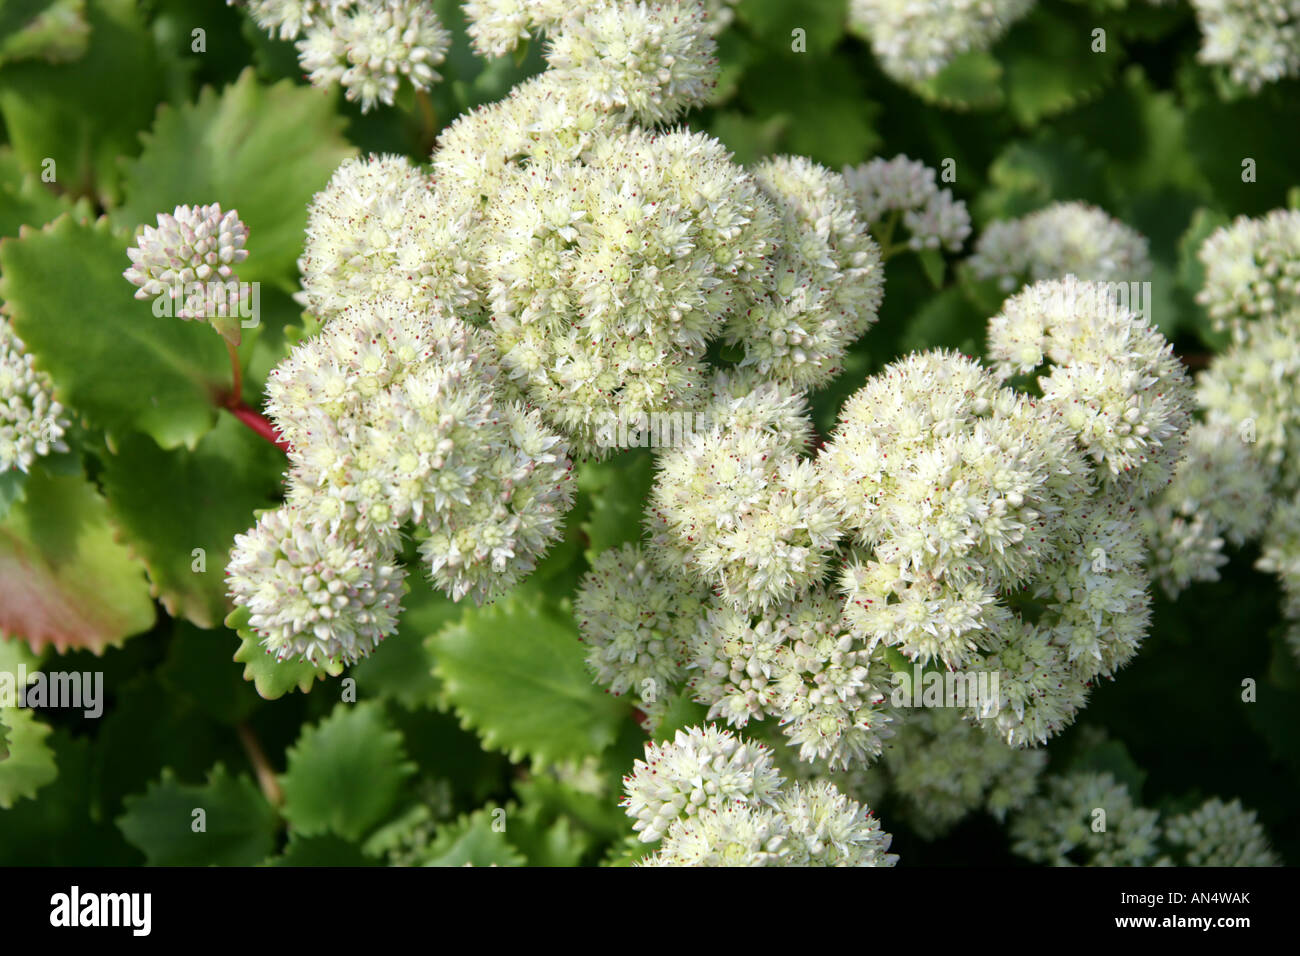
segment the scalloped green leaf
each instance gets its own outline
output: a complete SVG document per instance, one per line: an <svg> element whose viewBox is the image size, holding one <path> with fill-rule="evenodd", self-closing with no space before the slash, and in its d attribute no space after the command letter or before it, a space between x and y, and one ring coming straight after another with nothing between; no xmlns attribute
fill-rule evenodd
<svg viewBox="0 0 1300 956"><path fill-rule="evenodd" d="M378 696L394 700L410 709L430 709L439 706L441 684L433 674L434 658L425 640L447 624L459 618L466 606L452 601L439 591L433 589L424 575L416 573L407 577L408 592L402 599L403 610L397 634L387 637L370 656L354 665L348 673L357 681L358 695L362 698Z"/></svg>
<svg viewBox="0 0 1300 956"><path fill-rule="evenodd" d="M55 191L52 184L43 183L35 171L24 168L9 146L2 146L0 150L0 237L16 236L22 225L41 226L53 220L65 212L71 212L78 218L91 218L92 210L89 201L84 198L75 200Z"/></svg>
<svg viewBox="0 0 1300 956"><path fill-rule="evenodd" d="M8 756L0 765L0 809L10 809L18 800L35 798L39 790L56 779L58 771L53 753L46 740L52 729L37 718L34 712L25 708L7 707L0 711L8 730Z"/></svg>
<svg viewBox="0 0 1300 956"><path fill-rule="evenodd" d="M571 613L548 605L540 593L518 590L495 605L466 611L460 621L447 627L430 639L437 662L436 673L443 680L447 698L466 728L478 733L486 747L506 752L516 762L527 757L546 764L600 753L616 739L620 724L628 719L630 705L599 690L592 682Z"/></svg>
<svg viewBox="0 0 1300 956"><path fill-rule="evenodd" d="M350 840L360 839L393 812L415 767L406 757L401 733L393 728L379 703L364 702L355 704L339 703L321 723L305 729L296 744L288 752L287 769L280 779L284 795L283 813L295 830L305 836L332 833Z"/></svg>
<svg viewBox="0 0 1300 956"><path fill-rule="evenodd" d="M505 830L494 828L494 822L502 818L492 809L478 810L452 824L442 827L430 847L425 866L443 867L474 866L498 866L521 867L527 865L527 859L508 841ZM504 822L509 826L508 815Z"/></svg>
<svg viewBox="0 0 1300 956"><path fill-rule="evenodd" d="M129 435L118 442L117 454L105 456L101 480L116 527L147 569L154 593L171 616L184 618L201 628L215 628L234 607L227 597L224 571L234 536L253 524L255 510L273 508L280 493L285 460L279 449L250 431L231 415L222 415L216 427L201 439L193 452L182 448L165 451L145 435Z"/></svg>
<svg viewBox="0 0 1300 956"><path fill-rule="evenodd" d="M155 614L143 568L115 538L105 501L83 475L52 475L36 467L28 478L25 500L14 504L0 525L0 633L24 639L36 651L49 643L61 651L74 648L97 653L153 626Z"/></svg>
<svg viewBox="0 0 1300 956"><path fill-rule="evenodd" d="M129 263L126 255L129 239L112 231L106 219L89 225L66 215L44 229L0 242L0 297L16 331L40 366L51 374L59 400L114 437L142 430L165 448L192 447L216 422L215 394L229 386L229 360L218 336L202 323L154 316L149 303L133 299L133 288L121 275Z"/></svg>
<svg viewBox="0 0 1300 956"><path fill-rule="evenodd" d="M342 136L344 121L335 111L333 94L284 80L268 87L260 83L251 67L219 93L209 87L202 91L196 103L161 109L139 157L127 165L124 205L113 214L115 223L127 229L155 223L156 213L169 211L179 204L219 202L225 210L236 209L249 230L249 257L237 269L241 281L296 282L296 263L301 252L308 204L314 193L323 188L338 165L357 152Z"/></svg>
<svg viewBox="0 0 1300 956"><path fill-rule="evenodd" d="M279 661L261 645L260 638L247 627L250 614L246 607L238 607L226 619L225 626L237 632L241 642L232 660L245 665L243 675L245 680L253 682L258 694L268 700L274 700L295 689L307 694L317 681L339 676L345 668L341 662L325 662L319 666L303 661Z"/></svg>
<svg viewBox="0 0 1300 956"><path fill-rule="evenodd" d="M76 196L95 196L103 206L111 206L119 195L120 157L134 155L139 149L138 134L149 122L162 93L156 49L134 0L86 0L86 16L90 29L90 43L83 56L70 63L51 63L36 59L10 63L0 68L0 113L16 154L27 169L38 172L44 159L54 159L57 180L63 190Z"/></svg>
<svg viewBox="0 0 1300 956"><path fill-rule="evenodd" d="M915 86L916 92L925 99L947 108L962 110L991 110L1001 106L1005 98L1002 86L1003 68L999 60L987 51L967 51L958 55L934 76Z"/></svg>
<svg viewBox="0 0 1300 956"><path fill-rule="evenodd" d="M273 849L277 824L275 812L254 784L246 776L230 777L222 764L216 764L204 785L181 784L170 769L164 769L160 780L150 785L144 793L124 800L125 813L116 821L126 840L142 852L149 866L251 866L263 861Z"/></svg>
<svg viewBox="0 0 1300 956"><path fill-rule="evenodd" d="M275 867L373 867L383 865L381 861L367 854L353 843L332 835L305 837L292 833L283 853L266 861L264 865Z"/></svg>
<svg viewBox="0 0 1300 956"><path fill-rule="evenodd" d="M1032 15L1015 26L998 48L998 56L1003 65L1007 106L1012 115L1024 126L1033 126L1041 120L1072 108L1097 96L1114 77L1124 59L1124 52L1117 36L1107 36L1106 52L1093 52L1092 18L1074 11L1065 15L1041 6Z"/></svg>

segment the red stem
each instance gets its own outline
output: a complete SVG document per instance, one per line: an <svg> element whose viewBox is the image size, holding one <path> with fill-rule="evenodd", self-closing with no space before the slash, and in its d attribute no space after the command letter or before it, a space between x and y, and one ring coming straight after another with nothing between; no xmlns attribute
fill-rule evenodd
<svg viewBox="0 0 1300 956"><path fill-rule="evenodd" d="M271 423L262 414L240 402L236 404L227 404L226 408L255 433L274 444L287 454L290 450L289 444L279 437Z"/></svg>

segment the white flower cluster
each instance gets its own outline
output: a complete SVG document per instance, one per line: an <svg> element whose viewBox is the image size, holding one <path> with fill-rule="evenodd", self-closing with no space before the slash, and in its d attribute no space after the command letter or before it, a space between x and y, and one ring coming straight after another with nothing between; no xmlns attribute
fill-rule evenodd
<svg viewBox="0 0 1300 956"><path fill-rule="evenodd" d="M898 856L886 853L892 840L866 808L847 798L828 783L798 784L786 790L765 746L744 741L710 726L679 731L672 743L646 745L646 761L636 760L632 774L624 780L626 795L622 803L644 843L663 839L658 851L644 863L653 866L894 866Z"/></svg>
<svg viewBox="0 0 1300 956"><path fill-rule="evenodd" d="M7 319L0 318L0 476L14 468L27 473L37 457L69 451L63 437L71 425L61 404L54 399L52 382L47 374L35 369L33 360Z"/></svg>
<svg viewBox="0 0 1300 956"><path fill-rule="evenodd" d="M1091 865L1096 866L1146 866L1154 864L1159 850L1159 813L1136 805L1126 786L1107 773L1074 773L1049 778L1045 792L1030 800L1013 819L1009 829L1014 852L1034 862L1055 866Z"/></svg>
<svg viewBox="0 0 1300 956"><path fill-rule="evenodd" d="M802 761L824 761L833 769L865 764L880 754L884 740L891 735L892 710L884 705L885 691L870 682L871 672L889 673L880 657L870 655L861 639L847 632L839 621L839 602L819 588L796 601L770 610L758 618L716 601L700 623L689 648L690 687L697 701L711 705L707 718L723 717L732 726L743 727L751 720L774 716Z"/></svg>
<svg viewBox="0 0 1300 956"><path fill-rule="evenodd" d="M1260 534L1272 505L1271 489L1277 472L1260 459L1236 429L1222 423L1195 423L1189 428L1185 457L1177 464L1171 484L1152 499L1141 517L1150 552L1148 567L1172 600L1192 581L1218 581L1218 569L1228 561L1222 550L1227 542L1238 548Z"/></svg>
<svg viewBox="0 0 1300 956"><path fill-rule="evenodd" d="M1110 481L1137 484L1145 495L1167 483L1182 452L1183 434L1189 423L1191 391L1184 368L1161 333L1145 317L1120 306L1105 283L1080 282L1072 274L1061 281L1038 283L1004 302L1002 311L990 321L988 350L1004 377L1032 372L1048 361L1052 370L1039 380L1044 403L1053 408L1096 462L1106 467Z"/></svg>
<svg viewBox="0 0 1300 956"><path fill-rule="evenodd" d="M233 267L247 259L248 230L235 209L223 213L219 203L203 206L177 205L172 214L160 213L156 215L157 227L144 226L133 245L126 250L132 265L123 274L137 288L135 299L154 299L166 294L173 302L173 314L179 318L208 320L237 315L246 293L242 288ZM238 328L227 328L218 320L213 326L237 344L239 339Z"/></svg>
<svg viewBox="0 0 1300 956"><path fill-rule="evenodd" d="M1205 269L1204 285L1196 300L1206 308L1217 330L1231 329L1236 340L1243 338L1247 320L1280 316L1300 309L1300 210L1279 209L1259 218L1239 217L1229 226L1218 229L1205 240L1197 254Z"/></svg>
<svg viewBox="0 0 1300 956"><path fill-rule="evenodd" d="M561 32L568 21L597 17L619 0L468 0L463 5L470 37L477 52L484 56L500 56L515 49L533 33L549 35ZM734 16L732 8L739 0L706 0L701 4L702 12L689 11L692 15L701 17L701 24L708 35L716 35L728 26ZM641 3L637 15L643 19L654 14L661 23L670 18L661 16L662 8L671 4L655 3L647 10L647 4Z"/></svg>
<svg viewBox="0 0 1300 956"><path fill-rule="evenodd" d="M1196 381L1197 398L1209 422L1236 433L1239 439L1250 444L1263 462L1278 467L1281 487L1286 490L1300 485L1300 309L1286 314L1268 317L1240 325L1240 340L1218 355Z"/></svg>
<svg viewBox="0 0 1300 956"><path fill-rule="evenodd" d="M413 311L404 302L384 298L346 308L318 336L297 346L269 378L267 411L283 440L290 444L289 513L312 534L339 542L337 574L359 561L379 566L392 565L403 527L414 523L430 579L457 601L469 594L482 603L507 589L532 571L538 557L560 536L563 516L573 502L571 467L562 438L546 432L538 415L498 395L495 359L480 333L451 316ZM238 539L230 567L230 591L236 602L267 620L259 629L268 647L299 650L304 618L294 610L298 571L285 574L278 552L252 535ZM351 635L352 618L345 614L336 620L311 651L328 659L352 659L374 647L369 631ZM381 617L381 638L395 628L395 618Z"/></svg>
<svg viewBox="0 0 1300 956"><path fill-rule="evenodd" d="M1058 202L1020 218L991 223L981 234L967 264L978 279L997 279L1003 292L1012 292L1027 282L1060 278L1072 274L1086 280L1126 282L1147 279L1151 270L1147 240L1130 227L1096 207L1080 202Z"/></svg>
<svg viewBox="0 0 1300 956"><path fill-rule="evenodd" d="M401 78L406 78L416 90L425 90L441 78L434 68L443 62L451 40L431 5L423 0L250 0L250 12L259 26L283 40L296 40L300 63L311 84L324 89L341 84L348 102L360 101L362 112L367 112L378 103L392 106Z"/></svg>
<svg viewBox="0 0 1300 956"><path fill-rule="evenodd" d="M1284 597L1282 611L1289 624L1286 639L1293 653L1300 659L1300 492L1293 497L1279 504L1270 516L1268 526L1261 543L1261 555L1256 564L1257 569L1277 574Z"/></svg>
<svg viewBox="0 0 1300 956"><path fill-rule="evenodd" d="M596 675L596 680L616 696L632 691L642 712L649 717L660 713L681 679L681 666L707 597L706 588L685 583L682 579L657 573L640 545L627 545L600 553L583 580L574 602L574 614L584 641L589 647L587 662Z"/></svg>
<svg viewBox="0 0 1300 956"><path fill-rule="evenodd" d="M1271 867L1280 865L1279 859L1269 846L1266 834L1258 822L1255 811L1248 810L1236 799L1227 803L1216 797L1207 800L1196 810L1170 818L1164 825L1164 839L1179 865L1201 867Z"/></svg>
<svg viewBox="0 0 1300 956"><path fill-rule="evenodd" d="M845 167L843 175L857 202L860 214L878 235L892 216L908 231L907 247L915 251L944 248L954 252L960 249L971 231L971 221L965 202L954 199L950 189L938 189L935 170L902 154L890 159L876 158L856 167Z"/></svg>
<svg viewBox="0 0 1300 956"><path fill-rule="evenodd" d="M951 707L912 711L902 722L883 754L888 786L898 796L900 808L913 829L926 840L940 837L969 814L982 808L999 821L1026 802L1036 789L1040 775L1048 760L1045 749L1014 749L961 718L961 712Z"/></svg>
<svg viewBox="0 0 1300 956"><path fill-rule="evenodd" d="M1216 797L1206 800L1198 809L1160 821L1158 812L1138 805L1126 786L1107 773L1078 772L1049 778L1045 791L1031 800L1012 821L1010 828L1014 852L1032 861L1054 866L1279 866L1279 861L1253 811L1246 810L1237 799L1227 803Z"/></svg>
<svg viewBox="0 0 1300 956"><path fill-rule="evenodd" d="M874 321L883 299L884 274L879 248L869 234L845 178L803 158L783 157L763 162L754 171L754 178L779 215L779 235L770 290L746 310L734 310L726 330L726 341L744 346L743 367L752 367L765 377L788 382L800 388L816 388L838 374L843 353Z"/></svg>
<svg viewBox="0 0 1300 956"><path fill-rule="evenodd" d="M1300 75L1300 0L1191 0L1202 34L1202 45L1198 58L1203 62L1228 67L1232 80L1257 93L1265 84Z"/></svg>
<svg viewBox="0 0 1300 956"><path fill-rule="evenodd" d="M928 3L917 3L912 0L849 0L849 29L869 42L884 72L901 83L916 86L939 72L961 53L988 49L1018 20L1027 14L1034 5L1034 0L934 0Z"/></svg>

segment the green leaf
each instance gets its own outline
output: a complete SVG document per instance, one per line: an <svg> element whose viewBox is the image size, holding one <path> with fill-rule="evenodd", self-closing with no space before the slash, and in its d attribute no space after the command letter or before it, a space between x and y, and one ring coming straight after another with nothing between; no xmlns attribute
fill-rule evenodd
<svg viewBox="0 0 1300 956"><path fill-rule="evenodd" d="M140 156L128 165L124 205L114 213L114 223L127 229L154 224L157 213L172 210L177 204L220 203L225 210L236 209L249 230L248 259L237 270L242 282L264 281L286 285L296 281L296 262L301 252L308 204L314 193L323 188L338 165L357 151L342 138L343 119L334 112L332 94L284 80L269 87L261 85L250 67L220 93L205 87L196 103L161 109Z"/></svg>
<svg viewBox="0 0 1300 956"><path fill-rule="evenodd" d="M90 27L85 18L86 0L9 0L0 9L0 64L27 59L39 59L51 63L71 61L84 54L88 44Z"/></svg>
<svg viewBox="0 0 1300 956"><path fill-rule="evenodd" d="M225 621L226 626L238 633L241 643L234 655L234 661L245 665L243 675L245 680L253 682L258 694L268 700L275 700L296 688L303 693L309 692L317 680L338 676L345 670L342 662L324 662L318 666L308 662L289 660L278 662L273 654L263 647L258 636L248 628L250 613L246 607L237 607Z"/></svg>
<svg viewBox="0 0 1300 956"><path fill-rule="evenodd" d="M382 865L380 861L365 853L353 843L332 835L304 837L293 832L283 853L269 860L266 865L274 867L372 867Z"/></svg>
<svg viewBox="0 0 1300 956"><path fill-rule="evenodd" d="M154 316L148 303L133 299L132 287L123 277L129 240L111 230L106 220L82 225L66 215L44 229L0 242L0 294L16 331L34 357L37 365L50 373L60 400L109 433L110 441L131 431L143 431L165 448L194 445L216 422L215 394L229 385L229 360L218 336L201 323Z"/></svg>
<svg viewBox="0 0 1300 956"><path fill-rule="evenodd" d="M0 634L20 637L36 650L49 643L61 651L72 648L87 649L97 654L152 626L156 615L142 567L115 538L105 501L82 475L52 475L36 467L27 481L25 501L15 503L0 525Z"/></svg>
<svg viewBox="0 0 1300 956"><path fill-rule="evenodd" d="M355 704L338 703L329 717L304 730L296 745L288 751L288 768L281 780L284 796L283 812L296 831L308 836L329 832L353 841L361 838L392 812L415 768L405 757L401 733L393 729L379 703L364 702Z"/></svg>
<svg viewBox="0 0 1300 956"><path fill-rule="evenodd" d="M943 288L946 272L946 261L942 253L937 249L921 249L917 254L917 258L920 263L927 278L936 289Z"/></svg>
<svg viewBox="0 0 1300 956"><path fill-rule="evenodd" d="M654 478L654 461L649 449L637 449L619 455L609 462L580 465L579 487L591 488L591 506L587 519L580 525L588 540L585 556L589 564L604 550L641 540L644 505Z"/></svg>
<svg viewBox="0 0 1300 956"><path fill-rule="evenodd" d="M23 498L25 485L27 478L27 473L11 467L8 471L0 472L0 522L4 519L13 504Z"/></svg>
<svg viewBox="0 0 1300 956"><path fill-rule="evenodd" d="M9 744L9 729L4 720L4 711L0 709L0 763L8 758L10 753Z"/></svg>
<svg viewBox="0 0 1300 956"><path fill-rule="evenodd" d="M89 201L83 198L74 200L53 190L50 185L41 181L36 171L24 168L8 146L0 147L0 237L16 236L22 225L41 226L53 220L65 212L71 212L79 219L89 219L92 213Z"/></svg>
<svg viewBox="0 0 1300 956"><path fill-rule="evenodd" d="M162 93L155 47L140 18L136 0L86 0L86 14L92 37L85 55L73 62L56 64L31 59L0 67L0 112L15 152L26 169L37 172L46 158L54 161L58 185L69 194L96 198L104 207L115 203L119 193L119 157L134 155L138 149L138 133L148 124Z"/></svg>
<svg viewBox="0 0 1300 956"><path fill-rule="evenodd" d="M944 107L955 109L991 110L1000 107L1004 100L1002 85L1003 67L995 57L986 51L967 51L957 56L939 72L916 86L916 92L924 98Z"/></svg>
<svg viewBox="0 0 1300 956"><path fill-rule="evenodd" d="M150 786L145 793L125 799L125 812L116 822L127 840L144 853L148 866L251 866L263 861L273 848L277 823L274 811L247 776L230 777L220 763L215 766L203 786L181 784L170 769L164 770L160 781Z"/></svg>
<svg viewBox="0 0 1300 956"><path fill-rule="evenodd" d="M425 709L438 707L441 685L433 675L434 659L426 643L427 638L461 615L464 608L430 586L425 576L419 573L408 576L409 593L403 598L403 613L400 619L398 633L388 638L367 658L352 667L350 674L357 682L359 697L379 696L394 700L411 709Z"/></svg>
<svg viewBox="0 0 1300 956"><path fill-rule="evenodd" d="M504 866L517 867L526 865L526 859L509 843L504 830L494 829L494 816L490 809L483 809L441 829L430 848L425 866L457 867L469 864L476 866Z"/></svg>
<svg viewBox="0 0 1300 956"><path fill-rule="evenodd" d="M955 349L969 355L982 355L985 332L985 319L958 287L950 287L932 297L922 305L904 332L899 347L905 352L937 348Z"/></svg>
<svg viewBox="0 0 1300 956"><path fill-rule="evenodd" d="M1057 200L1077 199L1107 208L1109 196L1105 182L1105 159L1078 137L1064 137L1054 133L1041 133L1032 139L1012 142L998 156L989 169L990 187L981 192L972 211L979 222L1023 216Z"/></svg>
<svg viewBox="0 0 1300 956"><path fill-rule="evenodd" d="M240 668L233 665L229 651L229 635L223 630L202 630L181 620L174 623L172 638L168 645L166 659L158 671L159 680L174 694L183 699L212 719L231 726L248 718L259 705L259 697L242 677Z"/></svg>
<svg viewBox="0 0 1300 956"><path fill-rule="evenodd" d="M769 49L784 51L788 55L813 57L830 52L843 37L847 16L847 0L819 0L813 3L792 4L785 0L741 0L736 11L738 19ZM796 54L792 49L795 29L803 30L806 52Z"/></svg>
<svg viewBox="0 0 1300 956"><path fill-rule="evenodd" d="M38 791L56 779L58 772L53 753L46 740L51 731L50 727L37 719L34 711L25 708L7 707L0 709L0 716L7 726L8 756L0 764L0 809L9 810L18 800L35 798Z"/></svg>
<svg viewBox="0 0 1300 956"><path fill-rule="evenodd" d="M165 451L145 435L128 435L118 443L117 454L106 456L101 478L115 525L147 569L155 594L171 616L185 619L202 628L216 627L233 608L227 597L224 571L234 536L253 524L255 510L273 508L280 493L285 462L283 452L245 427L233 415L222 415L216 428L202 438L193 452L182 448Z"/></svg>
<svg viewBox="0 0 1300 956"><path fill-rule="evenodd" d="M505 751L515 761L530 757L539 762L556 762L600 753L616 738L620 722L627 720L628 704L597 689L586 666L584 650L570 613L548 606L539 594L521 588L493 606L468 610L459 622L446 627L430 641L437 659L436 673L443 680L447 697L466 728L475 730L488 748Z"/></svg>
<svg viewBox="0 0 1300 956"><path fill-rule="evenodd" d="M1031 126L1048 117L1072 108L1098 95L1113 78L1124 59L1124 53L1117 37L1108 37L1106 52L1093 52L1091 17L1072 11L1065 15L1040 6L1031 16L1015 26L998 48L1005 75L1007 107L1022 125Z"/></svg>

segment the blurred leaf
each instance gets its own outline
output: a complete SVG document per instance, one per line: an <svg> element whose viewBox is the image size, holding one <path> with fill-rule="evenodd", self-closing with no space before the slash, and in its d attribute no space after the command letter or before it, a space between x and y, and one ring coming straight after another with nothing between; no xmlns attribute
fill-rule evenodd
<svg viewBox="0 0 1300 956"><path fill-rule="evenodd" d="M8 0L0 9L0 67L8 62L29 59L40 59L52 64L74 60L85 53L89 41L90 26L86 19L86 0Z"/></svg>
<svg viewBox="0 0 1300 956"><path fill-rule="evenodd" d="M214 720L233 725L248 718L258 705L259 697L242 677L240 668L231 661L229 634L223 630L203 630L178 620L174 626L172 639L168 645L167 657L158 672L158 677L172 693L187 700L196 708Z"/></svg>
<svg viewBox="0 0 1300 956"><path fill-rule="evenodd" d="M367 658L352 667L349 675L356 680L359 697L378 696L395 700L410 709L438 707L441 685L433 675L434 659L426 644L426 639L460 616L465 608L431 587L426 577L417 570L406 578L411 591L402 600L404 610L399 622L398 633L388 638Z"/></svg>
<svg viewBox="0 0 1300 956"><path fill-rule="evenodd" d="M216 764L204 785L182 785L169 768L164 770L161 779L142 794L125 799L125 811L117 823L129 842L143 852L148 866L252 866L262 861L272 851L276 829L275 813L253 783L245 776L230 777L221 764Z"/></svg>
<svg viewBox="0 0 1300 956"><path fill-rule="evenodd" d="M952 109L992 110L1001 106L1006 98L1002 88L1003 68L998 59L986 51L966 51L958 55L936 74L916 86L916 92L923 98Z"/></svg>
<svg viewBox="0 0 1300 956"><path fill-rule="evenodd" d="M1044 118L1072 108L1098 95L1113 78L1124 58L1124 51L1117 36L1106 36L1106 52L1093 52L1092 16L1040 5L1029 17L1014 26L997 48L997 56L1004 66L1007 107L1021 124L1032 127Z"/></svg>
<svg viewBox="0 0 1300 956"><path fill-rule="evenodd" d="M267 861L267 865L275 867L371 867L383 865L380 861L365 853L353 843L332 835L304 837L293 832L283 853Z"/></svg>
<svg viewBox="0 0 1300 956"><path fill-rule="evenodd" d="M618 454L608 462L588 463L581 466L579 482L593 488L591 510L581 526L587 537L586 560L591 564L603 550L640 541L643 533L642 520L645 502L654 478L653 456L648 449L633 449Z"/></svg>
<svg viewBox="0 0 1300 956"><path fill-rule="evenodd" d="M226 618L225 625L238 633L241 642L232 659L245 665L243 675L245 680L253 682L258 694L267 700L274 700L295 689L307 694L317 681L341 675L345 666L339 662L326 662L316 665L300 660L277 661L274 655L261 645L261 638L252 632L248 624L251 615L247 608L242 606L237 608Z"/></svg>
<svg viewBox="0 0 1300 956"><path fill-rule="evenodd" d="M822 0L792 4L785 0L741 0L736 8L736 16L765 47L795 56L816 57L830 52L843 37L847 16L847 0ZM794 53L795 29L802 29L806 53Z"/></svg>
<svg viewBox="0 0 1300 956"><path fill-rule="evenodd" d="M0 809L9 810L18 800L35 798L40 790L56 779L58 770L47 739L51 731L50 727L38 719L32 709L14 707L2 707L0 715L7 727L7 756L0 764ZM14 675L4 675L12 680Z"/></svg>

